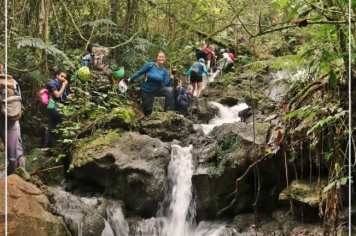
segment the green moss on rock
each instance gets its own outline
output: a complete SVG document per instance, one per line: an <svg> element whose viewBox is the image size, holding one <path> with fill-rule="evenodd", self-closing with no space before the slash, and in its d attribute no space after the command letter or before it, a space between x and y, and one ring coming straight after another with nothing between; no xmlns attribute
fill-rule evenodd
<svg viewBox="0 0 356 236"><path fill-rule="evenodd" d="M78 147L74 152L71 162L70 169L71 170L75 167L79 167L89 162L94 161L96 157L92 154L92 151L108 147L109 146L114 146L121 136L124 130L120 129L116 129L106 134L101 130L98 132L94 133L94 135L85 139L81 140L75 145Z"/></svg>

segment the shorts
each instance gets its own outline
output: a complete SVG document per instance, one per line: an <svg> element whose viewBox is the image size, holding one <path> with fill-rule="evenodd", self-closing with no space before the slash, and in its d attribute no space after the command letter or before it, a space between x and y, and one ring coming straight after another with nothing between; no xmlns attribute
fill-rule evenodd
<svg viewBox="0 0 356 236"><path fill-rule="evenodd" d="M198 82L196 83L202 82L203 78L202 75L197 74L193 74L193 72L190 76L190 81L191 83L195 83Z"/></svg>

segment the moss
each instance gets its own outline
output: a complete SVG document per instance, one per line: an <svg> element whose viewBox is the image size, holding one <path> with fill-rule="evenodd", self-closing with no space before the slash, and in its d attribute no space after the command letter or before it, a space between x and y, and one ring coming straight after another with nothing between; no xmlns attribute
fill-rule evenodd
<svg viewBox="0 0 356 236"><path fill-rule="evenodd" d="M116 129L112 131L111 131L105 135L103 130L99 130L91 136L87 138L83 139L76 143L76 147L78 147L72 157L70 168L70 172L74 167L79 167L89 162L91 162L95 160L95 156L91 153L91 151L99 148L99 149L107 146L111 146L116 142L118 141L124 131L121 129Z"/></svg>
<svg viewBox="0 0 356 236"><path fill-rule="evenodd" d="M131 125L135 123L136 121L136 119L134 111L130 108L118 107L120 108L114 108L111 112L109 116L108 120L112 122L118 122L123 124L127 124Z"/></svg>
<svg viewBox="0 0 356 236"><path fill-rule="evenodd" d="M120 138L123 131L121 129L117 129L115 130L110 132L102 139L97 139L91 142L89 145L94 147L103 146L109 146L115 141Z"/></svg>
<svg viewBox="0 0 356 236"><path fill-rule="evenodd" d="M242 149L243 151L243 145L241 142L240 138L239 138L235 135L228 134L224 134L217 139L218 145L216 149L214 150L214 154L217 158L217 165L212 165L209 169L209 174L213 176L221 176L221 175L229 164L231 168L235 166L237 161L236 157L238 157Z"/></svg>
<svg viewBox="0 0 356 236"><path fill-rule="evenodd" d="M162 122L165 121L171 121L177 117L177 114L173 111L163 112L159 112L155 111L155 113L154 111L150 117L151 120L161 120Z"/></svg>

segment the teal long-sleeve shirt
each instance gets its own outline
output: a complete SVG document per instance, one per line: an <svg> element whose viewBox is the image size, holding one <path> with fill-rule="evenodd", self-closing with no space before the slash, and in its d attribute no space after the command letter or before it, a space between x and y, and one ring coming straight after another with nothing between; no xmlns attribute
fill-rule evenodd
<svg viewBox="0 0 356 236"><path fill-rule="evenodd" d="M186 75L187 79L189 77L194 66L197 65L199 66L199 72L200 73L198 73L201 77L204 72L207 76L208 74L208 72L206 68L205 64L198 62L194 64L193 64L189 70L188 70Z"/></svg>

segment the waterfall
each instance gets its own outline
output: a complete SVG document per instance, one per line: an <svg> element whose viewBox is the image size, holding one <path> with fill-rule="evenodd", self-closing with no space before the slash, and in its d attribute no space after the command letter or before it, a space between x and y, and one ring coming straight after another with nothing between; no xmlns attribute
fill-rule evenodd
<svg viewBox="0 0 356 236"><path fill-rule="evenodd" d="M201 124L202 129L205 134L208 134L214 127L219 126L225 123L231 123L238 122L241 120L239 116L238 115L239 112L249 107L248 106L245 102L231 107L227 107L215 102L210 102L211 104L219 109L218 116L217 116L211 120L210 120L209 124Z"/></svg>
<svg viewBox="0 0 356 236"><path fill-rule="evenodd" d="M194 222L195 214L195 204L192 192L192 178L194 170L191 151L193 147L191 146L183 148L177 145L172 145L172 150L171 159L168 168L168 186L165 198L158 213L162 217L147 219L143 221L136 227L134 235L137 236L223 236L222 231L226 229L225 224L216 222L212 223L206 222L202 222L196 227Z"/></svg>
<svg viewBox="0 0 356 236"><path fill-rule="evenodd" d="M188 147L183 148L177 145L172 145L172 149L171 160L169 164L168 169L169 194L166 195L165 201L170 202L168 213L166 216L168 219L168 224L165 225L163 229L163 235L168 236L185 236L190 235L190 232L195 214L195 207L192 203L192 183L191 179L193 175L194 169L192 161L192 153L191 155L192 144Z"/></svg>

